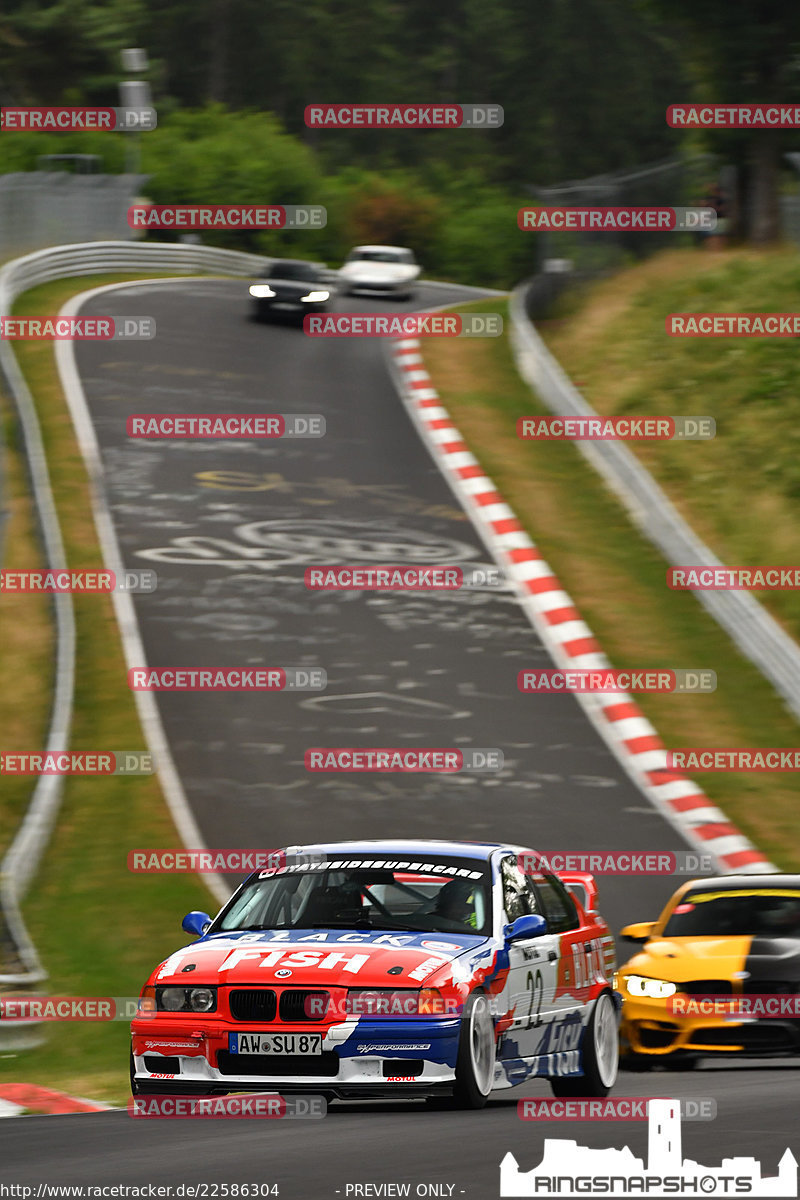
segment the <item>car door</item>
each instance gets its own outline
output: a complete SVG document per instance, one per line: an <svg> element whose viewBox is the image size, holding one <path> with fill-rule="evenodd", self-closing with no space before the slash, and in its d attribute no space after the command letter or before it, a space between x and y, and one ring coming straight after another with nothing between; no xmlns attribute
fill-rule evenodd
<svg viewBox="0 0 800 1200"><path fill-rule="evenodd" d="M555 1016L559 958L559 937L549 931L543 935L512 942L508 948L509 967L506 1010L513 1010L513 1016L504 1036L501 1057L530 1058L540 1053L547 1039L549 1027ZM501 859L500 866L505 923L510 924L521 916L529 914L544 915L534 888L529 878L519 868L516 856L510 855Z"/></svg>
<svg viewBox="0 0 800 1200"><path fill-rule="evenodd" d="M553 1008L553 1018L543 1052L554 1055L577 1051L586 1015L586 1007L592 978L600 964L600 940L588 937L570 893L560 879L548 873L536 871L529 878L536 892L540 911L547 921L548 931L555 935L558 943L558 981ZM571 1056L558 1060L564 1069L572 1069L575 1060Z"/></svg>

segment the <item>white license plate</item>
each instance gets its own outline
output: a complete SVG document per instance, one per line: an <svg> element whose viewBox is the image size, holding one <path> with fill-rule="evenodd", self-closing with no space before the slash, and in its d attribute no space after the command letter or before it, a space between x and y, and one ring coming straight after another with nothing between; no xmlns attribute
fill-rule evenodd
<svg viewBox="0 0 800 1200"><path fill-rule="evenodd" d="M272 305L272 309L281 310L296 310L300 308L300 304L296 302L277 302Z"/></svg>
<svg viewBox="0 0 800 1200"><path fill-rule="evenodd" d="M281 1055L318 1055L322 1053L322 1035L318 1033L273 1033L269 1034L255 1033L237 1033L230 1035L230 1052L236 1054Z"/></svg>

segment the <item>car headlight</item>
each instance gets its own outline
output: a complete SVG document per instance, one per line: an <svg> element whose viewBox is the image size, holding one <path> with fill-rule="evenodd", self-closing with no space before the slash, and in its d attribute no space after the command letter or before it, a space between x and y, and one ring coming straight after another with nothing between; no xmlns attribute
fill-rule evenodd
<svg viewBox="0 0 800 1200"><path fill-rule="evenodd" d="M213 1011L216 1007L216 998L215 989L204 987L195 987L187 990L187 998L190 1009L196 1012L208 1012Z"/></svg>
<svg viewBox="0 0 800 1200"><path fill-rule="evenodd" d="M216 1010L217 1004L217 992L215 987L185 987L169 986L156 989L156 1006L159 1011L178 1012L197 1012L208 1013Z"/></svg>
<svg viewBox="0 0 800 1200"><path fill-rule="evenodd" d="M417 1016L420 1009L420 991L416 989L402 989L360 988L348 990L346 1009L348 1014L364 1016L383 1017Z"/></svg>
<svg viewBox="0 0 800 1200"><path fill-rule="evenodd" d="M665 999L675 994L677 990L677 984L668 981L636 975L623 976L625 986L629 994L633 996L646 996L650 998Z"/></svg>
<svg viewBox="0 0 800 1200"><path fill-rule="evenodd" d="M276 296L276 292L269 287L269 285L261 284L251 285L249 289L250 295L256 298L267 298Z"/></svg>
<svg viewBox="0 0 800 1200"><path fill-rule="evenodd" d="M319 291L312 291L305 296L301 297L302 302L322 302L328 299L330 295L329 291L321 290Z"/></svg>

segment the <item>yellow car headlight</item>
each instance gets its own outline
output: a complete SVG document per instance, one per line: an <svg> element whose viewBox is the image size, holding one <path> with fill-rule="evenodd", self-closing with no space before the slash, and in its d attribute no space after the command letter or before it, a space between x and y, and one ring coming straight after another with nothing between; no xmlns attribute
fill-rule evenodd
<svg viewBox="0 0 800 1200"><path fill-rule="evenodd" d="M622 978L629 995L638 997L643 996L656 999L665 999L675 994L677 990L677 984L668 981L636 975L627 975Z"/></svg>

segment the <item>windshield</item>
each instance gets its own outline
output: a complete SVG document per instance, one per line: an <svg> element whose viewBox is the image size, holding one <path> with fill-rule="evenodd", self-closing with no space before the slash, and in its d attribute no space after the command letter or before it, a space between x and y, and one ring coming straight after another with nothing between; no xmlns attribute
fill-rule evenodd
<svg viewBox="0 0 800 1200"><path fill-rule="evenodd" d="M488 864L482 860L446 859L435 855L423 860L345 860L329 858L325 861L299 867L290 866L262 872L247 883L211 926L210 933L238 930L332 928L441 932L488 935L492 929Z"/></svg>
<svg viewBox="0 0 800 1200"><path fill-rule="evenodd" d="M282 280L314 280L317 276L316 268L310 263L295 261L279 261L272 264L263 274L262 278Z"/></svg>
<svg viewBox="0 0 800 1200"><path fill-rule="evenodd" d="M688 892L673 910L667 922L662 936L756 936L800 938L800 890L784 889L751 889L711 891L707 889Z"/></svg>
<svg viewBox="0 0 800 1200"><path fill-rule="evenodd" d="M388 263L407 263L413 260L409 251L371 250L361 250L359 251L353 251L348 257L348 261L370 261Z"/></svg>

